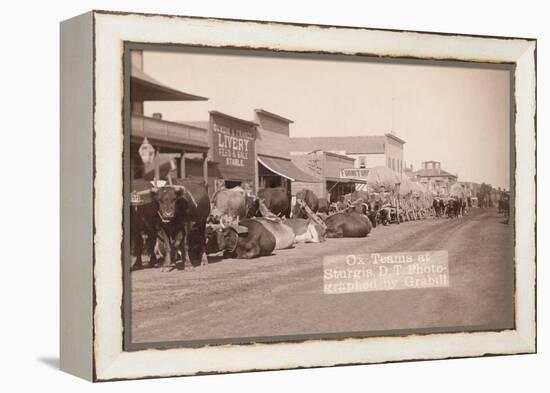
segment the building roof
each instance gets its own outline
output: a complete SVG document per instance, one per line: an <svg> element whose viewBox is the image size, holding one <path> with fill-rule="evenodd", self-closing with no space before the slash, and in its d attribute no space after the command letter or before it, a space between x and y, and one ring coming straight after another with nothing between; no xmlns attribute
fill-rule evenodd
<svg viewBox="0 0 550 393"><path fill-rule="evenodd" d="M393 139L402 144L404 144L407 142L402 139L396 136L395 134L391 133L386 133L385 136Z"/></svg>
<svg viewBox="0 0 550 393"><path fill-rule="evenodd" d="M231 120L245 124L249 126L254 127L259 126L258 124L252 121L241 119L224 113L217 111L213 110L208 112L212 115L223 117Z"/></svg>
<svg viewBox="0 0 550 393"><path fill-rule="evenodd" d="M336 153L328 151L321 151L326 155L327 155L350 161L353 162L354 160L354 158L349 157L349 156Z"/></svg>
<svg viewBox="0 0 550 393"><path fill-rule="evenodd" d="M458 178L458 176L450 173L442 169L432 168L423 168L419 170L414 172L414 174L420 177L449 177Z"/></svg>
<svg viewBox="0 0 550 393"><path fill-rule="evenodd" d="M264 115L289 124L294 123L294 121L281 116L271 112L267 111L263 109L259 108L254 110L256 113Z"/></svg>
<svg viewBox="0 0 550 393"><path fill-rule="evenodd" d="M334 177L327 176L325 179L326 181L338 183L348 183L363 184L367 184L367 181L363 179L352 178Z"/></svg>
<svg viewBox="0 0 550 393"><path fill-rule="evenodd" d="M133 141L140 142L143 138L147 137L152 144L172 148L181 148L185 147L186 151L204 152L209 150L208 131L204 129L179 123L143 116L136 114L132 114L131 119L131 136Z"/></svg>
<svg viewBox="0 0 550 393"><path fill-rule="evenodd" d="M315 137L311 138L301 137L295 137L291 138L292 152L307 152L317 150L330 151L335 152L344 151L348 154L383 154L385 151L385 135L378 135L376 136L360 136L338 137Z"/></svg>
<svg viewBox="0 0 550 393"><path fill-rule="evenodd" d="M200 129L207 130L209 129L209 125L210 123L208 120L204 121L189 121L185 120L187 121L177 121L177 123Z"/></svg>
<svg viewBox="0 0 550 393"><path fill-rule="evenodd" d="M158 81L135 66L131 68L131 99L134 101L203 101L208 100L208 98L180 91L170 87Z"/></svg>
<svg viewBox="0 0 550 393"><path fill-rule="evenodd" d="M321 179L315 177L305 172L300 169L289 159L285 159L277 157L273 157L262 155L258 155L257 160L265 167L271 171L292 181L308 182L312 183L316 183L321 182Z"/></svg>

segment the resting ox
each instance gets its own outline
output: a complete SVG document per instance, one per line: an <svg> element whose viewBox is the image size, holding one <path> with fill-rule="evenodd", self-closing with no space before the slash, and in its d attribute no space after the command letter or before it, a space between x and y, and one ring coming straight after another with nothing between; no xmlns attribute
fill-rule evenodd
<svg viewBox="0 0 550 393"><path fill-rule="evenodd" d="M293 245L295 236L293 230L288 226L283 224L281 220L274 220L263 218L243 219L237 227L233 226L215 225L209 225L207 229L207 252L210 253L224 252L224 256L233 258L248 259L264 256L271 255L274 250L289 248ZM240 235L243 231L238 228L245 228L246 234Z"/></svg>
<svg viewBox="0 0 550 393"><path fill-rule="evenodd" d="M368 217L353 210L336 213L330 216L324 221L327 227L326 232L326 237L329 238L358 237L366 237L372 229L372 224Z"/></svg>

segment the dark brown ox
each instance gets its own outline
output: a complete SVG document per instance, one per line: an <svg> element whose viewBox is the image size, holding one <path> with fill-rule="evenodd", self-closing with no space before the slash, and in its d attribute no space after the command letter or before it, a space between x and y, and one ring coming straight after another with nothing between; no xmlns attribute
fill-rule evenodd
<svg viewBox="0 0 550 393"><path fill-rule="evenodd" d="M294 234L292 230L289 226L283 224L282 220L275 220L263 218L243 219L237 228L232 226L228 227L224 227L220 225L209 225L207 229L207 253L214 253L224 251L224 257L244 259L249 259L264 256L271 255L274 250L281 249L290 248L294 242ZM238 228L246 228L246 233L242 232Z"/></svg>
<svg viewBox="0 0 550 393"><path fill-rule="evenodd" d="M316 212L321 213L328 214L329 212L329 203L327 199L328 198L318 198L318 211Z"/></svg>
<svg viewBox="0 0 550 393"><path fill-rule="evenodd" d="M267 209L273 213L274 215L282 217L283 216L289 218L290 216L290 202L289 197L286 190L280 186L276 188L266 188L258 190L258 198L262 200Z"/></svg>
<svg viewBox="0 0 550 393"><path fill-rule="evenodd" d="M358 237L366 237L372 229L372 224L368 217L353 210L341 212L329 216L325 221L326 226L327 224L326 237L329 238Z"/></svg>
<svg viewBox="0 0 550 393"><path fill-rule="evenodd" d="M318 211L319 203L318 197L316 196L314 192L308 189L304 189L296 193L296 199L297 203L296 203L292 212L293 218L308 218L306 213L299 202L300 201L304 201L307 206L315 213Z"/></svg>
<svg viewBox="0 0 550 393"><path fill-rule="evenodd" d="M130 213L130 238L132 262L131 265L132 269L141 269L143 266L142 257L145 250L145 254L149 259L149 265L154 266L156 262L156 258L154 252L154 248L157 237L157 227L156 223L157 219L158 205L156 201L153 197L152 186L150 182L143 179L136 179L132 181L132 187Z"/></svg>
<svg viewBox="0 0 550 393"><path fill-rule="evenodd" d="M157 256L164 259L163 270L169 270L175 267L176 260L181 257L184 269L188 266L192 266L189 245L189 238L193 233L201 265L208 265L206 254L206 220L210 213L210 204L206 187L201 184L184 180L177 180L175 185L159 188L155 193L155 199L158 205L158 217L156 222L157 230L157 240L155 249Z"/></svg>

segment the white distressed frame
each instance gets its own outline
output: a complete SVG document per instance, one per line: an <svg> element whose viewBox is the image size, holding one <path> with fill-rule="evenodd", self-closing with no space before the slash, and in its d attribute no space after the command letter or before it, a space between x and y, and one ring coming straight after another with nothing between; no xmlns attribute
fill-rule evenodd
<svg viewBox="0 0 550 393"><path fill-rule="evenodd" d="M536 197L535 164L536 136L535 132L536 40L510 39L349 28L340 28L194 18L94 12L95 80L95 110L94 115L95 147L94 253L94 287L96 304L94 314L94 380L102 380L185 375L209 373L327 366L356 363L372 363L403 360L479 356L490 354L532 353L536 351L536 329L535 290L536 286L535 215ZM515 84L516 114L515 120L516 144L516 250L516 329L497 332L486 332L414 335L403 337L379 337L333 341L312 340L302 343L240 345L123 352L123 320L121 314L123 273L121 260L123 196L122 188L123 114L123 41L151 43L170 43L207 46L227 46L310 52L323 52L490 62L516 62Z"/></svg>

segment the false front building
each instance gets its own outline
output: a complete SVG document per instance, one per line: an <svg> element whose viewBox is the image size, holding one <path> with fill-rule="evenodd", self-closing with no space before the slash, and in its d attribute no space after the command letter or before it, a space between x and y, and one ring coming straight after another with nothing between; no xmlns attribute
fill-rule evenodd
<svg viewBox="0 0 550 393"><path fill-rule="evenodd" d="M256 153L257 123L239 118L223 113L216 111L210 111L209 131L211 144L212 148L209 157L217 167L217 171L212 174L214 187L209 190L217 191L220 187L231 188L238 186L249 188L254 191L256 179Z"/></svg>
<svg viewBox="0 0 550 393"><path fill-rule="evenodd" d="M320 184L321 180L314 176L299 168L292 162L290 152L291 148L290 129L290 125L293 121L263 109L255 109L255 118L258 125L258 136L256 140L257 158L257 189L265 188L280 187L284 188L289 196L296 194L297 190L294 185L298 183L305 183Z"/></svg>
<svg viewBox="0 0 550 393"><path fill-rule="evenodd" d="M352 192L357 189L362 185L366 184L365 180L357 178L354 176L344 176L343 173L353 166L354 159L347 156L330 152L320 150L316 150L305 154L296 154L292 156L292 160L298 167L314 177L318 181L314 182L299 181L292 183L292 194L294 195L302 189L308 189L312 191L319 197L325 198L331 202L337 202L344 195Z"/></svg>
<svg viewBox="0 0 550 393"><path fill-rule="evenodd" d="M279 187L285 189L290 198L293 189L290 184L297 182L320 183L319 179L299 169L291 160L289 130L292 121L283 117L262 109L255 109L253 121L240 118L217 111L210 111L210 121L188 122L181 123L201 129L209 135L208 140L210 148L208 155L208 182L210 195L221 188L245 187L256 193L259 189Z"/></svg>
<svg viewBox="0 0 550 393"><path fill-rule="evenodd" d="M402 173L405 167L403 149L405 141L390 133L384 135L370 136L291 138L292 147L291 154L293 162L302 169L319 177L323 181L323 186L313 189L313 185L295 185L312 189L320 196L325 197L333 202L338 201L342 195L358 190L366 189L366 182L368 175L368 168L387 166L397 173Z"/></svg>
<svg viewBox="0 0 550 393"><path fill-rule="evenodd" d="M398 173L402 173L405 167L404 156L404 145L406 142L390 132L383 135L330 137L291 138L292 146L292 155L297 155L306 154L313 151L320 150L346 156L353 159L352 167L361 169L379 166L386 166Z"/></svg>

